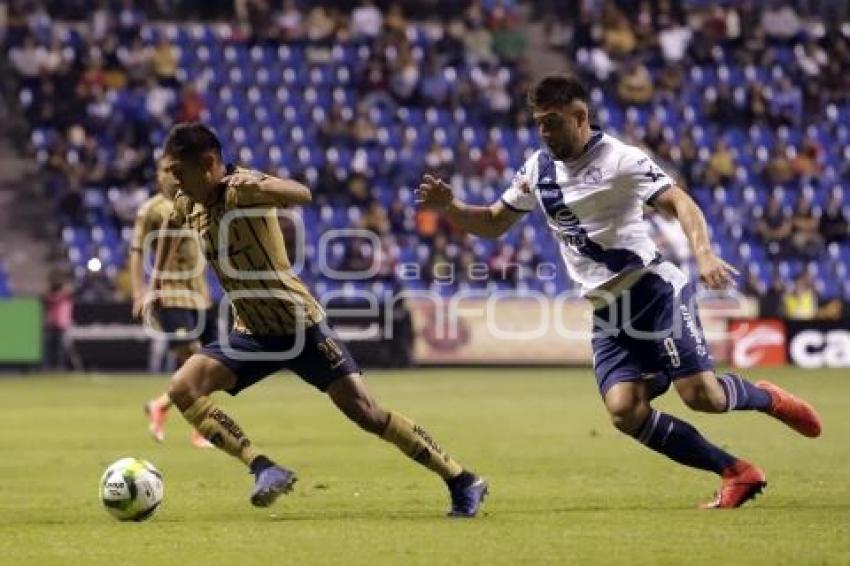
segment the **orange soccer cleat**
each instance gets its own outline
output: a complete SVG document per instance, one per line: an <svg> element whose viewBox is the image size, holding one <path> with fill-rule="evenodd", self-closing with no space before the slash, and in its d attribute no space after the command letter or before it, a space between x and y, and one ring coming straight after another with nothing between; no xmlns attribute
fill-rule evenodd
<svg viewBox="0 0 850 566"><path fill-rule="evenodd" d="M760 493L767 485L766 478L763 472L752 464L740 459L722 473L723 485L713 501L700 505L704 509L722 509L739 507Z"/></svg>
<svg viewBox="0 0 850 566"><path fill-rule="evenodd" d="M767 392L771 398L771 405L767 413L781 421L802 435L813 438L821 435L821 420L814 408L806 401L784 390L771 382L763 380L755 383L755 386Z"/></svg>
<svg viewBox="0 0 850 566"><path fill-rule="evenodd" d="M160 404L156 399L145 404L144 411L148 418L149 422L148 429L153 438L158 442L163 442L165 435L164 429L167 416L167 408Z"/></svg>

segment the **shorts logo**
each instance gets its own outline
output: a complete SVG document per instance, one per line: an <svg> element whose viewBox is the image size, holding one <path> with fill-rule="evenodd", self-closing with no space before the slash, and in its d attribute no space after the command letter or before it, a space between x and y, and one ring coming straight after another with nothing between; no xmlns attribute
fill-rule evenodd
<svg viewBox="0 0 850 566"><path fill-rule="evenodd" d="M344 363L345 359L343 353L343 351L337 343L331 338L328 338L318 344L317 345L318 350L326 357L331 364L331 369L335 369Z"/></svg>
<svg viewBox="0 0 850 566"><path fill-rule="evenodd" d="M689 334L696 344L696 350L698 355L702 356L706 356L708 352L703 335L696 323L696 321L689 311L687 305L680 305L680 309L684 323Z"/></svg>

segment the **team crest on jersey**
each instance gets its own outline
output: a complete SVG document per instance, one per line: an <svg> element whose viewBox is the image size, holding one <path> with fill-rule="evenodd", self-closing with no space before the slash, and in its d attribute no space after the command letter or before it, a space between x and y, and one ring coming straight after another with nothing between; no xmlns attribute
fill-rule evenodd
<svg viewBox="0 0 850 566"><path fill-rule="evenodd" d="M602 177L603 173L601 168L597 166L593 165L588 168L585 172L583 177L586 184L598 184L602 181Z"/></svg>

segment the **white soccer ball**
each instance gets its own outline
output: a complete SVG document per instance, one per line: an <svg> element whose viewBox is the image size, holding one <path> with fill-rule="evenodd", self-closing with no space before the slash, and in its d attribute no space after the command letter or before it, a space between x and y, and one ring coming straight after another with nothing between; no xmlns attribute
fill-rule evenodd
<svg viewBox="0 0 850 566"><path fill-rule="evenodd" d="M115 518L122 521L142 521L151 517L162 501L164 493L162 474L149 462L142 459L127 457L116 461L107 468L101 479L99 489L99 496L106 510Z"/></svg>

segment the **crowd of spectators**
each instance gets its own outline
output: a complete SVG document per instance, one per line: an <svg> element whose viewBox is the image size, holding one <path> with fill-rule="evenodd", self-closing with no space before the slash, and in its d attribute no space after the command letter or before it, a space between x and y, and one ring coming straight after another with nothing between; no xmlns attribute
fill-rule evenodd
<svg viewBox="0 0 850 566"><path fill-rule="evenodd" d="M504 283L516 286L542 259L533 230L483 253L474 240L460 234L435 213L415 210L399 197L384 203L372 190L377 178L396 187L411 186L424 170L457 178L466 186L500 186L517 161L495 137L478 146L461 137L456 144L435 133L426 151L417 150L420 133L408 126L398 147L389 147L375 119L374 108L390 108L402 120L406 110L449 111L456 121L518 131L532 127L524 99L531 75L525 52L522 4L516 0L307 2L296 0L179 1L175 0L86 2L12 0L0 33L20 82L19 101L31 127L47 136L36 155L44 170L47 194L58 204L59 216L72 223L91 223L84 190L100 186L108 197L106 213L117 229L124 228L151 185L155 142L174 122L204 118L212 95L200 77L186 76L177 46L163 33L156 42L145 39L144 28L162 19L211 18L229 26L228 43L247 46L302 45L311 64L330 60L334 45L367 46L369 55L352 80L357 90L353 105L339 99L324 108L314 134L321 145L354 155L348 171L327 160L314 171L290 171L312 184L322 215L331 215L334 208L356 208L350 224L375 232L383 244L381 276L390 280L401 250L418 242L429 245L417 257L427 282L440 280L439 267L447 263L460 275L475 261L485 261ZM778 273L783 260L820 261L830 246L846 244L850 235L841 185L850 179L850 159L823 141L836 138L840 112L850 104L850 38L841 23L843 2L833 3L837 21L813 14L805 2L702 2L681 0L529 1L532 19L541 22L550 48L561 55L591 84L601 123L631 142L646 146L697 194L707 193L702 205L717 203L734 213L743 233L765 248L768 263L747 289L765 299L765 271ZM363 243L353 243L340 255L343 267L353 269L375 256ZM364 150L392 150L395 159L376 171L360 163ZM411 39L411 24L427 21L434 40L422 46ZM728 195L742 206L730 206L717 195ZM785 285L803 273L783 274ZM724 134L741 130L742 138Z"/></svg>
<svg viewBox="0 0 850 566"><path fill-rule="evenodd" d="M824 261L829 250L835 253L850 241L843 186L850 180L850 156L841 144L830 146L829 141L847 132L850 98L850 2L683 2L672 0L622 0L603 2L535 0L534 18L543 23L549 46L574 61L585 79L599 89L599 101L614 101L627 110L621 124L604 115L631 142L643 145L674 169L694 192L708 194L707 202L718 203L717 217L733 219L743 240L751 239L764 247L768 255L760 273L752 272L746 281L760 279L761 283L743 285L750 294L772 301L764 274L776 273L772 283L783 288L775 305L785 306L784 295L807 285L818 294L808 266L779 276L781 264L796 260L795 265L805 266ZM830 317L834 310L810 312ZM839 273L821 274L834 279Z"/></svg>
<svg viewBox="0 0 850 566"><path fill-rule="evenodd" d="M163 35L155 42L145 41L141 30L157 18L172 17L186 9L186 2L123 2L98 1L94 10L75 9L72 2L11 2L3 31L8 57L19 78L20 102L29 125L40 134L49 132L36 156L43 167L46 194L57 204L57 217L72 225L93 224L85 199L86 189L101 187L109 197L106 213L117 230L128 225L138 204L146 197L153 174L153 138L176 122L201 119L206 108L202 84L181 72L179 47ZM314 2L237 0L233 2L198 2L192 14L223 19L230 27L229 41L234 45L299 44L309 46L308 57L318 62L328 57L327 51L336 44L367 45L371 54L357 79L358 103L353 107L335 103L316 129L322 146L344 150L379 146L378 131L369 111L376 104L391 107L465 108L489 124L517 122L527 84L520 76L509 77L495 72L501 64L518 65L523 44L512 2L429 2L445 19L445 35L414 59L414 46L408 36L408 12L416 15L424 3L408 2L379 3L365 0L352 7L349 2ZM315 186L319 206L357 206L361 211L353 225L372 229L395 247L395 239L428 223L398 201L386 207L376 200L365 172L347 173L327 164L318 171ZM414 149L415 134L399 150L398 169L409 183L423 166L450 173L454 151L437 141L424 156ZM90 298L114 294L108 284L118 282L117 294L122 295L120 267L111 267L108 276L77 267L81 287ZM460 169L467 174L502 172L507 159L490 146L483 151L464 152L470 166ZM461 76L451 85L442 71L446 65L474 65L482 71L473 76ZM344 267L353 268L361 261L354 242L343 256ZM471 255L468 239L463 248ZM434 263L423 257L423 266Z"/></svg>

